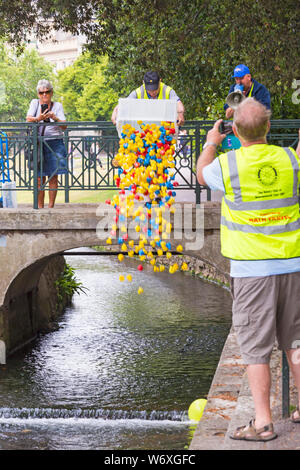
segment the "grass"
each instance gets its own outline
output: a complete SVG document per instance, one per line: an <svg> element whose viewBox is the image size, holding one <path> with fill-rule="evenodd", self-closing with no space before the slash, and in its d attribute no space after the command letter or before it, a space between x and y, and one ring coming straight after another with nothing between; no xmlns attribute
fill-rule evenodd
<svg viewBox="0 0 300 470"><path fill-rule="evenodd" d="M105 202L106 199L110 199L118 191L114 190L105 190L101 191L91 190L71 190L69 193L69 199L70 203L96 203ZM33 191L17 191L17 200L18 204L33 204ZM65 196L64 191L58 191L56 201L56 203L65 203ZM48 192L46 189L45 196L45 204L48 205Z"/></svg>

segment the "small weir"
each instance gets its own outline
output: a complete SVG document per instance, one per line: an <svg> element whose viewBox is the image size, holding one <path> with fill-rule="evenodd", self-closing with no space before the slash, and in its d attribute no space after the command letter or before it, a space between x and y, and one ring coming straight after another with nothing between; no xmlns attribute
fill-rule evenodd
<svg viewBox="0 0 300 470"><path fill-rule="evenodd" d="M143 449L185 449L190 443L195 426L188 420L188 407L194 399L206 397L230 327L231 317L231 298L229 292L216 285L205 282L188 274L178 273L171 275L167 272L155 274L146 264L142 272L138 271L136 261L129 258L120 264L116 257L77 255L66 257L67 263L74 267L77 279L88 289L86 294L75 295L72 304L61 317L55 330L39 337L34 343L10 357L6 365L0 367L0 449L110 450ZM119 282L119 273L132 275L132 282ZM138 295L137 290L141 284L145 293Z"/></svg>
<svg viewBox="0 0 300 470"><path fill-rule="evenodd" d="M0 408L0 422L4 422L11 419L25 420L70 419L78 419L109 420L113 421L118 420L128 420L157 421L168 421L189 423L188 413L185 411L181 412L175 411L164 411L154 410L149 412L145 411L121 410L97 409L77 409L71 410L63 408L61 409L43 408Z"/></svg>

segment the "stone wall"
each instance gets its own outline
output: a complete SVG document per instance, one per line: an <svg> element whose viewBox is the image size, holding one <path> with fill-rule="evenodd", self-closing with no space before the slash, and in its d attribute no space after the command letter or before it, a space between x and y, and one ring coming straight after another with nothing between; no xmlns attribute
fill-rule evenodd
<svg viewBox="0 0 300 470"><path fill-rule="evenodd" d="M61 256L53 256L44 260L43 266L38 265L32 266L20 274L16 280L12 283L6 296L6 300L0 311L0 336L6 344L6 354L9 355L37 337L38 333L48 331L52 329L55 321L71 299L65 298L62 303L58 304L55 282L63 273L65 265L65 259Z"/></svg>
<svg viewBox="0 0 300 470"><path fill-rule="evenodd" d="M228 271L220 269L218 266L213 265L213 264L201 259L186 255L173 255L172 258L168 259L164 256L157 258L157 264L162 264L166 266L176 263L181 267L182 263L186 263L188 267L188 272L194 275L196 275L206 280L213 281L221 284L225 286L229 286L229 275Z"/></svg>

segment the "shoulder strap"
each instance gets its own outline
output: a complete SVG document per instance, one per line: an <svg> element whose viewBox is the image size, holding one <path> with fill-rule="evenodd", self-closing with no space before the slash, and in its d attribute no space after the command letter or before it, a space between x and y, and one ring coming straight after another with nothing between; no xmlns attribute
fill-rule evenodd
<svg viewBox="0 0 300 470"><path fill-rule="evenodd" d="M39 106L39 101L37 98L37 105L34 116L32 117L36 117L37 115L38 110Z"/></svg>

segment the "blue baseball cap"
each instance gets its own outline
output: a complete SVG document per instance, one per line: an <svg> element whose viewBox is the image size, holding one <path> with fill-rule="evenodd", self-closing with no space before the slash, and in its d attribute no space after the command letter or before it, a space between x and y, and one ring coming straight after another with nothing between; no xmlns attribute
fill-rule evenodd
<svg viewBox="0 0 300 470"><path fill-rule="evenodd" d="M236 78L236 77L240 78L247 74L250 74L250 70L249 69L246 65L242 64L240 64L235 67L234 72L232 78Z"/></svg>

